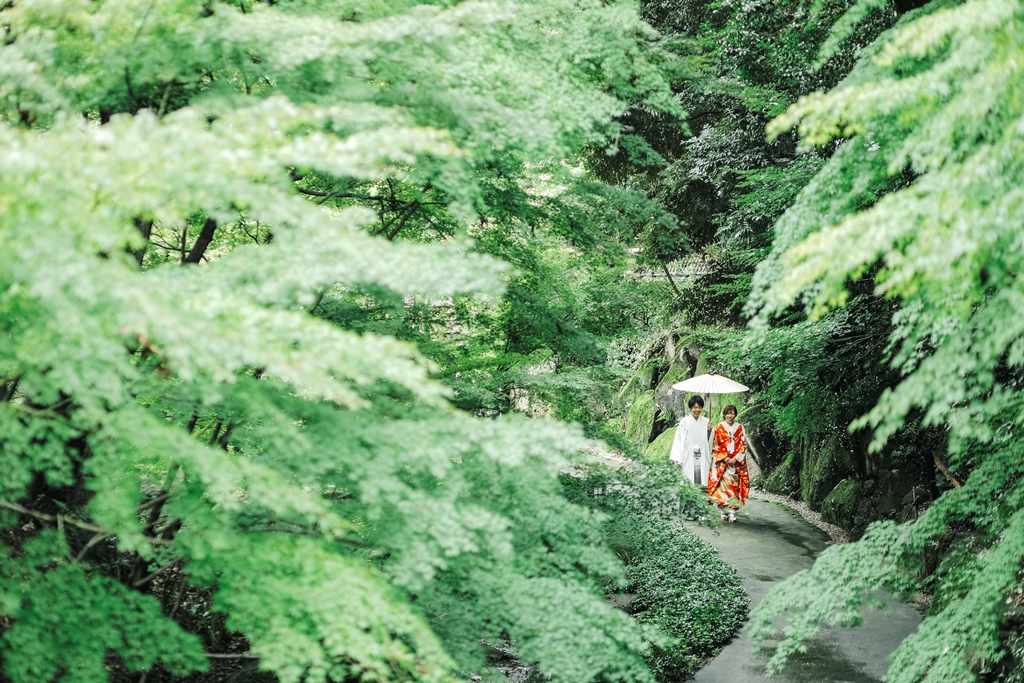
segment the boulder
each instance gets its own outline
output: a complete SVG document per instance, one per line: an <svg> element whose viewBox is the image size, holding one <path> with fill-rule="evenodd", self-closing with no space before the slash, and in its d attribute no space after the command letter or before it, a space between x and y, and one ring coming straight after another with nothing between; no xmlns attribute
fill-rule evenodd
<svg viewBox="0 0 1024 683"><path fill-rule="evenodd" d="M655 412L654 421L649 439L652 442L659 436L668 429L676 427L679 423L672 419L673 416L662 411L659 406Z"/></svg>
<svg viewBox="0 0 1024 683"><path fill-rule="evenodd" d="M799 492L800 488L799 469L799 462L797 456L793 451L786 455L781 464L766 477L760 485L768 492L773 494L789 496Z"/></svg>
<svg viewBox="0 0 1024 683"><path fill-rule="evenodd" d="M615 417L605 421L604 426L609 431L621 434L625 434L625 419L621 417Z"/></svg>
<svg viewBox="0 0 1024 683"><path fill-rule="evenodd" d="M855 527L859 501L861 494L861 486L856 480L848 478L840 481L824 500L821 507L821 514L824 521L839 526L845 530L849 530Z"/></svg>
<svg viewBox="0 0 1024 683"><path fill-rule="evenodd" d="M643 456L645 460L652 461L665 461L669 459L672 443L675 437L676 427L670 427L657 436L643 451Z"/></svg>
<svg viewBox="0 0 1024 683"><path fill-rule="evenodd" d="M619 398L627 400L631 398L639 395L651 389L651 385L656 365L649 362L642 365L631 377L618 393Z"/></svg>
<svg viewBox="0 0 1024 683"><path fill-rule="evenodd" d="M909 504L918 506L918 507L922 506L931 500L931 496L927 487L923 486L916 486L909 491L904 497L901 502L905 505Z"/></svg>
<svg viewBox="0 0 1024 683"><path fill-rule="evenodd" d="M670 389L672 385L691 376L689 367L681 364L672 364L659 382L656 391L656 402L668 422L675 425L690 412L686 404L688 398L688 394Z"/></svg>
<svg viewBox="0 0 1024 683"><path fill-rule="evenodd" d="M835 434L827 439L804 445L801 454L802 465L800 474L801 484L801 497L813 510L821 511L825 499L835 488L839 482L854 475L848 466L852 459L847 439Z"/></svg>
<svg viewBox="0 0 1024 683"><path fill-rule="evenodd" d="M877 487L875 494L877 499L876 512L878 518L891 519L898 517L904 506L903 500L912 490L911 482L897 470L883 470L876 473Z"/></svg>
<svg viewBox="0 0 1024 683"><path fill-rule="evenodd" d="M657 405L655 401L655 394L654 390L648 390L637 397L630 406L627 414L626 425L626 436L641 448L645 447L650 441L654 423L655 414L657 410Z"/></svg>

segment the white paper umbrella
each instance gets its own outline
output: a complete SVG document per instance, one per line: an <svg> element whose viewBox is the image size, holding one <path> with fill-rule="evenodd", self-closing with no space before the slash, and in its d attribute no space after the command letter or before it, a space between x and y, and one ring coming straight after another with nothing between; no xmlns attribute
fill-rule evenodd
<svg viewBox="0 0 1024 683"><path fill-rule="evenodd" d="M724 376L714 373L707 373L673 384L672 389L689 393L710 394L738 393L749 391L747 387Z"/></svg>
<svg viewBox="0 0 1024 683"><path fill-rule="evenodd" d="M670 389L691 393L703 394L708 396L708 402L706 407L708 414L712 415L711 400L711 394L723 394L744 392L749 390L747 387L724 376L712 372L701 375L673 384Z"/></svg>

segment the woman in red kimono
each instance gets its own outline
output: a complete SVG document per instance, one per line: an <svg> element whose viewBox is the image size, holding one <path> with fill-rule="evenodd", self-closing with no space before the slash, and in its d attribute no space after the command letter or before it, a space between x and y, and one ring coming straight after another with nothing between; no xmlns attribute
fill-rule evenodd
<svg viewBox="0 0 1024 683"><path fill-rule="evenodd" d="M742 425L736 422L737 410L734 405L727 405L723 410L724 421L720 423L714 428L712 436L712 452L713 462L708 479L708 494L711 502L717 506L723 521L736 522L735 511L745 503L749 490L749 477L745 459L746 445L744 431Z"/></svg>

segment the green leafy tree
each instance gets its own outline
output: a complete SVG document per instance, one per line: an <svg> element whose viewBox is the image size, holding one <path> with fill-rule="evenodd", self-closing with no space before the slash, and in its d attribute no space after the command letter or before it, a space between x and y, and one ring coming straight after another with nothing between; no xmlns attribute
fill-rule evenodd
<svg viewBox="0 0 1024 683"><path fill-rule="evenodd" d="M916 522L900 527L892 523L875 524L861 542L829 550L812 569L776 590L758 611L761 633L771 632L770 619L788 611L786 636L773 661L780 664L821 621L859 623L859 609L879 586L899 593L925 587L935 591L928 617L895 653L887 679L897 682L928 681L1022 680L1018 617L1023 548L1018 427L1020 420L1020 248L1022 159L1019 128L1021 117L1021 44L1024 22L1018 2L972 1L963 3L935 2L912 14L865 51L852 75L832 92L805 97L770 126L775 136L797 124L806 145L828 145L841 138L840 147L776 226L776 252L758 270L753 306L761 326L796 305L817 318L850 301L859 281L869 280L875 296L893 303L890 364L901 377L853 427L872 427L874 450L886 447L917 411L925 423L949 430L948 460L954 475L966 480L963 486L944 493ZM849 31L869 3L859 3L836 31Z"/></svg>
<svg viewBox="0 0 1024 683"><path fill-rule="evenodd" d="M641 658L648 645L638 625L600 599L600 581L623 581L621 566L605 545L596 514L567 503L555 475L585 442L576 428L518 419L478 421L452 407L460 397L436 378L443 348L417 347L445 300L462 320L494 315L486 300L553 265L514 275L500 262L515 250L474 248L529 230L531 209L569 228L586 184L539 203L524 189L583 145L610 148L621 132L613 118L634 101L677 113L644 40L652 35L629 2L308 2L258 3L15 1L0 9L5 34L0 53L0 474L0 660L11 681L120 679L202 671L210 654L247 653L282 681L441 680L485 666L486 642L506 641L554 680L651 680ZM519 355L544 347L585 365L601 358L585 335L595 316L570 321L578 333L529 341L546 318L580 305L568 294L563 304L546 299ZM506 344L523 296L506 300ZM245 637L229 647L210 631L218 624ZM586 286L583 276L552 288ZM568 230L566 244L588 232Z"/></svg>
<svg viewBox="0 0 1024 683"><path fill-rule="evenodd" d="M818 46L849 4L844 2L815 3L807 1L768 3L705 2L701 0L648 0L642 3L642 15L663 34L660 50L675 57L665 65L678 101L687 110L687 134L681 136L672 117L646 106L634 106L621 118L633 137L643 140L664 163L634 155L596 156L592 168L608 180L646 193L670 212L671 220L652 221L638 234L644 255L660 268L684 258L688 263L673 283L676 313L690 326L717 324L737 326L743 323L742 310L750 290L753 268L766 256L773 238L772 225L822 164L829 151L798 149L795 135L765 140L764 126L804 94L836 85L850 70L856 53L894 20L891 7L872 5L855 35L845 35L831 55L815 68Z"/></svg>
<svg viewBox="0 0 1024 683"><path fill-rule="evenodd" d="M737 373L755 391L754 407L743 419L755 427L766 471L783 462L789 455L823 441L837 444L845 452L865 452L866 439L851 439L844 428L894 380L884 368L854 382L837 356L853 362L883 352L891 325L889 304L864 297L854 315L838 314L834 320L806 322L798 313L775 321L763 344L750 351L730 343L741 337L756 267L771 251L779 218L834 154L835 146L802 147L796 135L785 133L766 141L765 126L804 94L836 86L850 71L858 52L895 21L899 8L885 2L865 6L854 29L838 32L828 52L819 54L818 45L828 39L830 27L844 17L850 2L715 3L684 0L650 0L642 4L642 14L664 34L660 49L676 58L667 64L676 97L687 111L688 134L679 136L669 116L642 106L634 106L620 119L666 161L661 166L624 157L595 156L590 166L604 179L647 194L673 214L671 224L649 225L637 234L642 254L664 285L654 317L659 323L649 330L634 368L653 354L667 371L668 359L694 368L700 355L706 368ZM895 454L888 452L847 474L893 465ZM926 479L931 455L924 463L913 463Z"/></svg>

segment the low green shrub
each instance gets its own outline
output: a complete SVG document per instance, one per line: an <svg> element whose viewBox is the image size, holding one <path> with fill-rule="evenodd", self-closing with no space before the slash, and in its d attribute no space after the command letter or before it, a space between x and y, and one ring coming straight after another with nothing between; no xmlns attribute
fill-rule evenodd
<svg viewBox="0 0 1024 683"><path fill-rule="evenodd" d="M637 445L622 432L615 429L608 423L601 424L583 424L584 435L589 438L601 440L610 448L621 452L628 457L638 458L641 452Z"/></svg>
<svg viewBox="0 0 1024 683"><path fill-rule="evenodd" d="M624 563L629 584L625 591L634 595L628 609L635 618L670 637L671 643L652 643L647 659L651 671L660 682L679 681L693 675L702 660L715 654L738 629L747 615L748 600L736 571L719 557L717 551L682 525L680 516L694 518L708 515L706 498L698 488L681 483L678 468L671 463L630 464L618 470L596 466L561 477L567 497L574 502L602 511L608 516L605 525L608 543ZM620 591L621 587L609 586L609 592Z"/></svg>
<svg viewBox="0 0 1024 683"><path fill-rule="evenodd" d="M687 529L677 520L646 513L631 523L636 546L631 565L626 568L631 590L635 595L631 608L637 620L655 625L664 633L676 639L676 645L669 649L654 648L647 663L659 681L677 681L692 675L702 660L716 653L740 627L746 615L749 600L741 585L741 579L733 568L721 559L716 550Z"/></svg>

